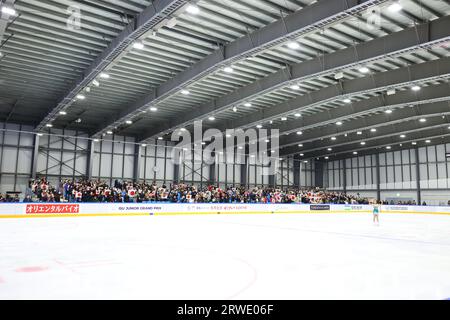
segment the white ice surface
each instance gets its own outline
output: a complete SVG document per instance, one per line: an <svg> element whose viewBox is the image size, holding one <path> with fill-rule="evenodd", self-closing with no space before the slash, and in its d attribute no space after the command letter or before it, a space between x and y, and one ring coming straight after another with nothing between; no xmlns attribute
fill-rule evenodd
<svg viewBox="0 0 450 320"><path fill-rule="evenodd" d="M450 298L450 215L419 215L381 214L379 226L372 225L370 214L317 214L281 215L228 215L108 217L14 219L0 219L0 299L446 299Z"/></svg>

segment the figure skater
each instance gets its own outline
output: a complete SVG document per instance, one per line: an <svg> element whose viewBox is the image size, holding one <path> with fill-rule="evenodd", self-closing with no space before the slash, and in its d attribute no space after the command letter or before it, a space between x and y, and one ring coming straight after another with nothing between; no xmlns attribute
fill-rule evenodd
<svg viewBox="0 0 450 320"><path fill-rule="evenodd" d="M378 226L379 224L379 217L380 207L377 202L373 205L373 221L375 225L375 222Z"/></svg>

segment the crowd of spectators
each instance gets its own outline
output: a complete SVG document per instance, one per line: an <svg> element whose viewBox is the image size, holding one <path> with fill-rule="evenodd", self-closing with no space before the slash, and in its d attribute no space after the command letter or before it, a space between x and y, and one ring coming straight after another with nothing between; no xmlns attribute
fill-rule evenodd
<svg viewBox="0 0 450 320"><path fill-rule="evenodd" d="M23 202L160 202L183 203L308 203L319 204L323 203L336 204L368 204L370 199L338 192L329 192L317 188L311 189L286 189L263 187L256 187L248 189L244 187L231 187L223 188L211 185L201 188L192 185L182 184L158 185L154 183L140 183L115 181L111 186L104 182L96 180L81 180L77 181L63 180L54 186L44 179L30 180L29 191Z"/></svg>
<svg viewBox="0 0 450 320"><path fill-rule="evenodd" d="M20 199L18 194L17 193L13 194L8 194L8 193L6 194L0 194L0 203L4 203L6 202L10 203L11 202L20 202Z"/></svg>

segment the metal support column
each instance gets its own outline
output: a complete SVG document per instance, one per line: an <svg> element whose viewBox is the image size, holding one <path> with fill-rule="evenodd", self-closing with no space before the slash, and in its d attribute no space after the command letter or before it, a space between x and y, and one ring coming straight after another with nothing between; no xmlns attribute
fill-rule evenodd
<svg viewBox="0 0 450 320"><path fill-rule="evenodd" d="M324 182L323 184L324 178L323 170L324 164L324 162L320 160L315 160L315 186L322 188L324 187Z"/></svg>
<svg viewBox="0 0 450 320"><path fill-rule="evenodd" d="M343 165L343 192L346 193L347 191L347 172L346 163L346 159L344 159L343 161L342 159Z"/></svg>
<svg viewBox="0 0 450 320"><path fill-rule="evenodd" d="M37 160L38 160L40 137L36 134L34 137L34 146L32 158L32 164L31 177L32 179L36 179L37 165Z"/></svg>
<svg viewBox="0 0 450 320"><path fill-rule="evenodd" d="M420 174L419 155L419 151L417 147L415 147L416 168L416 179L417 197L417 203L419 206L422 202L421 199L421 195L420 178Z"/></svg>
<svg viewBox="0 0 450 320"><path fill-rule="evenodd" d="M380 163L379 158L380 154L378 153L377 152L375 159L376 157L376 175L377 183L376 181L377 191L377 200L380 201L381 201L381 197L380 182Z"/></svg>
<svg viewBox="0 0 450 320"><path fill-rule="evenodd" d="M133 178L134 182L139 182L140 177L140 173L142 157L142 149L140 145L138 144L135 145L134 159L134 163Z"/></svg>
<svg viewBox="0 0 450 320"><path fill-rule="evenodd" d="M93 140L89 140L88 143L88 151L87 168L87 172L86 174L88 179L92 179L93 167L93 163L95 142Z"/></svg>
<svg viewBox="0 0 450 320"><path fill-rule="evenodd" d="M294 187L299 188L300 186L300 173L301 159L299 155L294 155L293 162L294 185Z"/></svg>

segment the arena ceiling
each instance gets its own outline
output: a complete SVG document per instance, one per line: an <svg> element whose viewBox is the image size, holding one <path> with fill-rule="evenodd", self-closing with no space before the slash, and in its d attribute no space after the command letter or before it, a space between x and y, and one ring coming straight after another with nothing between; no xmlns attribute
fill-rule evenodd
<svg viewBox="0 0 450 320"><path fill-rule="evenodd" d="M15 9L15 14L3 9L0 15L0 121L35 125L36 132L63 128L87 132L93 138L117 134L136 137L143 144L157 138L169 139L169 134L180 127L191 131L194 121L203 120L204 126L224 129L257 127L280 129L280 156L296 155L302 158L347 156L354 152L385 148L431 143L450 135L450 0L202 0L198 1L170 0L0 0L3 8Z"/></svg>

